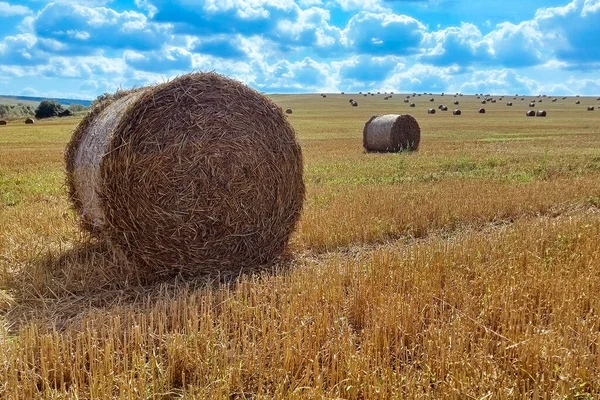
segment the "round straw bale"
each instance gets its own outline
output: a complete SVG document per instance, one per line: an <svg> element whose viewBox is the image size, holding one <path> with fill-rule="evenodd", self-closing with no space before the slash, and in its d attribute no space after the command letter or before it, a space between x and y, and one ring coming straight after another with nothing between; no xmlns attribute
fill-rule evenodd
<svg viewBox="0 0 600 400"><path fill-rule="evenodd" d="M28 118L24 121L26 125L27 124L34 124L35 122L36 121L32 118Z"/></svg>
<svg viewBox="0 0 600 400"><path fill-rule="evenodd" d="M542 101L542 99L540 99L537 101L541 103Z"/></svg>
<svg viewBox="0 0 600 400"><path fill-rule="evenodd" d="M455 105L459 105L459 101L454 101L453 104Z"/></svg>
<svg viewBox="0 0 600 400"><path fill-rule="evenodd" d="M538 110L536 114L537 117L546 117L547 114L546 111L542 110Z"/></svg>
<svg viewBox="0 0 600 400"><path fill-rule="evenodd" d="M530 102L529 105L529 107L535 107L535 102Z"/></svg>
<svg viewBox="0 0 600 400"><path fill-rule="evenodd" d="M441 103L438 107L439 110L440 108L440 110L445 106L442 104Z"/></svg>
<svg viewBox="0 0 600 400"><path fill-rule="evenodd" d="M442 105L441 111L447 111L448 109L448 107L444 105L443 107Z"/></svg>
<svg viewBox="0 0 600 400"><path fill-rule="evenodd" d="M588 106L587 109L587 111L594 111L594 106Z"/></svg>
<svg viewBox="0 0 600 400"><path fill-rule="evenodd" d="M409 100L408 99L404 99L404 103L409 103Z"/></svg>
<svg viewBox="0 0 600 400"><path fill-rule="evenodd" d="M482 100L481 103L482 104L486 104L486 100Z"/></svg>
<svg viewBox="0 0 600 400"><path fill-rule="evenodd" d="M536 114L537 113L533 110L529 110L526 112L526 116L531 117L535 116Z"/></svg>
<svg viewBox="0 0 600 400"><path fill-rule="evenodd" d="M408 106L412 107L416 107L415 103L410 103L410 105Z"/></svg>
<svg viewBox="0 0 600 400"><path fill-rule="evenodd" d="M0 120L0 125L7 125L7 121L3 120Z"/></svg>
<svg viewBox="0 0 600 400"><path fill-rule="evenodd" d="M596 100L599 101L600 101L600 97L597 97Z"/></svg>
<svg viewBox="0 0 600 400"><path fill-rule="evenodd" d="M435 114L436 112L436 110L432 108L429 108L428 110L428 114Z"/></svg>
<svg viewBox="0 0 600 400"><path fill-rule="evenodd" d="M179 274L190 276L213 271L238 270L242 267L253 267L271 262L283 252L299 217L304 197L302 154L293 129L281 109L266 97L238 82L215 73L192 73L156 86L131 91L97 105L75 129L65 155L69 193L84 228L121 251L149 278Z"/></svg>
<svg viewBox="0 0 600 400"><path fill-rule="evenodd" d="M454 109L453 111L453 115L461 115L461 110L459 109Z"/></svg>
<svg viewBox="0 0 600 400"><path fill-rule="evenodd" d="M289 108L287 109L286 110L286 114L292 114L293 112L293 110Z"/></svg>
<svg viewBox="0 0 600 400"><path fill-rule="evenodd" d="M405 150L418 150L420 139L420 128L418 123L413 116L406 114L390 114L386 115L376 115L370 118L366 123L363 130L363 146L367 151L384 152L397 152Z"/></svg>
<svg viewBox="0 0 600 400"><path fill-rule="evenodd" d="M507 102L507 106L513 106L513 103L511 102Z"/></svg>
<svg viewBox="0 0 600 400"><path fill-rule="evenodd" d="M492 98L491 103L496 103L496 101L497 100L493 99Z"/></svg>
<svg viewBox="0 0 600 400"><path fill-rule="evenodd" d="M351 103L355 100L351 98L350 100L349 98L349 103Z"/></svg>
<svg viewBox="0 0 600 400"><path fill-rule="evenodd" d="M482 114L485 114L486 112L485 108L480 108L478 112Z"/></svg>
<svg viewBox="0 0 600 400"><path fill-rule="evenodd" d="M576 104L580 104L580 101L578 100L574 103Z"/></svg>
<svg viewBox="0 0 600 400"><path fill-rule="evenodd" d="M436 100L434 98L429 98L431 99L428 101L433 102Z"/></svg>
<svg viewBox="0 0 600 400"><path fill-rule="evenodd" d="M552 101L553 102L557 102L557 98L553 98Z"/></svg>
<svg viewBox="0 0 600 400"><path fill-rule="evenodd" d="M350 104L354 107L357 107L358 105L359 104L355 101L354 101Z"/></svg>

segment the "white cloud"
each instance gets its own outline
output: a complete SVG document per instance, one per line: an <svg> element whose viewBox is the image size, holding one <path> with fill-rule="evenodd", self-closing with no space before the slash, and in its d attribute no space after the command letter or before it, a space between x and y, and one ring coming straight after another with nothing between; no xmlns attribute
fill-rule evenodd
<svg viewBox="0 0 600 400"><path fill-rule="evenodd" d="M2 17L17 16L30 14L31 10L27 7L19 5L12 5L6 2L0 2L0 18Z"/></svg>

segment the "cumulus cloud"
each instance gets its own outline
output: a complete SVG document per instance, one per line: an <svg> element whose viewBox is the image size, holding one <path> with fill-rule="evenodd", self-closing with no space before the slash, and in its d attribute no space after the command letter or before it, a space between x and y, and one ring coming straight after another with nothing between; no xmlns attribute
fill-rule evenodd
<svg viewBox="0 0 600 400"><path fill-rule="evenodd" d="M417 53L425 32L425 26L414 18L404 15L382 13L360 12L351 18L343 32L343 39L347 47L357 53L383 55L387 54L400 55L408 55Z"/></svg>
<svg viewBox="0 0 600 400"><path fill-rule="evenodd" d="M342 86L346 88L352 88L359 87L368 91L368 87L373 86L387 79L394 69L403 65L400 58L395 56L373 57L365 55L355 56L337 64Z"/></svg>
<svg viewBox="0 0 600 400"><path fill-rule="evenodd" d="M123 58L127 64L129 66L142 71L166 73L175 71L180 72L187 72L192 69L193 63L192 54L185 49L178 47L170 47L168 46L158 51L148 52L141 52L130 50L126 50L123 54Z"/></svg>
<svg viewBox="0 0 600 400"><path fill-rule="evenodd" d="M50 52L54 51L77 54L82 53L89 53L102 48L152 50L160 48L170 37L169 27L161 24L150 23L145 15L134 11L118 12L108 8L100 7L87 7L76 4L66 7L58 3L50 3L40 11L33 24L34 31L41 39L45 39L54 43L59 42L64 46L46 46L45 50Z"/></svg>
<svg viewBox="0 0 600 400"><path fill-rule="evenodd" d="M20 5L12 5L9 3L0 1L0 18L4 17L17 16L26 15L31 13L31 10L27 7Z"/></svg>

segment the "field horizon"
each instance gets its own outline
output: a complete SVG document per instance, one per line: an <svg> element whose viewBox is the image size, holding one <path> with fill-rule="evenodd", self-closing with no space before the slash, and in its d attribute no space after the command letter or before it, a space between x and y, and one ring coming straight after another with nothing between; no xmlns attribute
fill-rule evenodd
<svg viewBox="0 0 600 400"><path fill-rule="evenodd" d="M33 126L15 122L0 127L0 383L0 397L9 399L42 398L257 398L340 398L355 399L414 398L499 399L510 398L595 399L600 394L600 101L593 97L506 96L484 105L475 95L394 93L390 99L383 93L373 96L333 93L267 95L288 114L302 148L307 192L302 216L285 254L277 263L255 269L241 266L238 274L212 274L189 280L148 281L106 244L81 231L65 191L64 148L81 116L39 120ZM372 114L412 114L421 125L420 151L405 153L366 153L362 147L362 128ZM546 118L524 116L528 109L548 111ZM454 108L462 109L462 116L451 115Z"/></svg>

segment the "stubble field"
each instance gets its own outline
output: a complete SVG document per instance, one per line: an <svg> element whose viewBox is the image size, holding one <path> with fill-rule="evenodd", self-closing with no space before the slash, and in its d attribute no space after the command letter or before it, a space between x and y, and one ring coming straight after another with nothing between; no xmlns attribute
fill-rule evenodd
<svg viewBox="0 0 600 400"><path fill-rule="evenodd" d="M190 282L172 281L147 286L102 243L94 242L77 228L77 221L68 204L64 179L63 150L78 119L59 119L28 125L15 121L0 127L0 399L63 398L175 399L180 398L342 398L346 399L429 398L485 399L526 398L589 399L600 397L600 112L595 98L563 99L520 97L481 105L474 96L424 95L411 98L417 105L411 109L399 93L393 97L328 94L326 98L316 95L272 95L281 107L294 110L289 117L303 148L307 194L302 218L284 259L262 271L241 271L238 277L213 275ZM411 113L421 125L421 150L408 154L364 154L362 147L362 127L372 114ZM524 116L532 99L549 114L546 118ZM439 103L449 106L447 113L437 110ZM452 116L452 108L461 108L462 116ZM351 108L350 97L360 104Z"/></svg>

